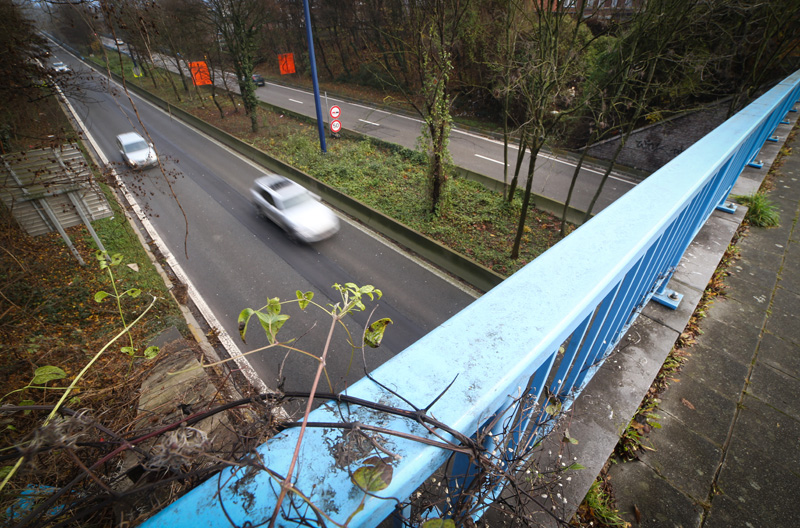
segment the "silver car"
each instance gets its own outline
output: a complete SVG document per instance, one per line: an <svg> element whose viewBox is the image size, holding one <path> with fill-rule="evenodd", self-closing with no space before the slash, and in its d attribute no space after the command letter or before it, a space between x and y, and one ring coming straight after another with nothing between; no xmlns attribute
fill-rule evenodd
<svg viewBox="0 0 800 528"><path fill-rule="evenodd" d="M64 63L60 61L53 63L53 70L60 73L67 72L71 71L69 67Z"/></svg>
<svg viewBox="0 0 800 528"><path fill-rule="evenodd" d="M320 198L298 184L282 176L272 174L256 179L251 190L252 198L257 211L260 215L268 218L285 231L291 239L298 239L308 243L319 241L329 237L336 233L339 228L339 219L328 207L321 203Z"/></svg>
<svg viewBox="0 0 800 528"><path fill-rule="evenodd" d="M158 161L153 145L145 141L143 137L135 132L129 132L116 136L116 144L119 151L127 165L133 169L142 169L151 167L157 165Z"/></svg>

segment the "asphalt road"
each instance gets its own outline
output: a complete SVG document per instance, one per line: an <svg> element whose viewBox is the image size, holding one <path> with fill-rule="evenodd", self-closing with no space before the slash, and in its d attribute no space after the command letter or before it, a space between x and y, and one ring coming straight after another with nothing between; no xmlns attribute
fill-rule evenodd
<svg viewBox="0 0 800 528"><path fill-rule="evenodd" d="M294 299L296 290L315 292L315 300L324 307L339 300L331 285L337 283L371 284L383 291L383 298L367 307L378 306L372 318L390 317L393 321L380 348L367 350L366 360L369 371L399 352L470 303L475 294L420 263L391 244L344 217L341 230L331 239L312 245L294 244L278 227L258 217L249 199L249 187L263 170L132 95L136 113L124 93L112 88L63 51L57 55L74 69L84 89L70 101L99 148L115 165L173 254L223 326L245 352L268 344L255 319L248 332L246 346L238 339L237 318L242 308L263 306L269 298ZM308 390L318 363L299 353L273 349L249 355L251 365L268 386L275 388L280 377L285 377L285 390ZM283 310L292 316L280 332L281 339L297 338L291 345L317 355L323 350L331 318L321 310L309 309L304 313L292 303ZM144 134L143 123L158 152L165 172L156 168L138 173L125 169L114 146L115 135L135 129ZM337 328L327 364L335 389L341 389L363 375L361 353L352 354L345 332ZM359 340L367 315L359 314L346 320L352 336Z"/></svg>

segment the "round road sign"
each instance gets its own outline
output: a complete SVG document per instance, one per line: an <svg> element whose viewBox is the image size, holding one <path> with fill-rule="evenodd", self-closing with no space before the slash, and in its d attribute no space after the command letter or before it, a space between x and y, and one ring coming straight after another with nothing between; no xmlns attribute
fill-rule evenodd
<svg viewBox="0 0 800 528"><path fill-rule="evenodd" d="M335 105L331 107L329 112L332 119L338 119L340 115L341 111L339 107Z"/></svg>
<svg viewBox="0 0 800 528"><path fill-rule="evenodd" d="M340 121L335 119L330 123L330 129L332 133L338 133L341 129L342 126Z"/></svg>

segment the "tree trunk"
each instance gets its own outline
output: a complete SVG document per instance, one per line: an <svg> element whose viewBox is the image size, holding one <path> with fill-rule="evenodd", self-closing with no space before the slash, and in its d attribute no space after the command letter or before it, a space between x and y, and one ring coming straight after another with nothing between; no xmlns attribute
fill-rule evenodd
<svg viewBox="0 0 800 528"><path fill-rule="evenodd" d="M524 194L522 208L519 219L518 226L510 257L513 261L519 258L520 247L526 221L527 213L529 208L534 170L537 156L540 146L536 146L535 151L532 149L530 153L530 160L527 175L526 189Z"/></svg>
<svg viewBox="0 0 800 528"><path fill-rule="evenodd" d="M315 19L312 16L312 27L314 38L316 42L316 49L319 53L322 59L323 64L325 69L328 73L330 80L334 79L335 77L328 63L325 51L320 40Z"/></svg>
<svg viewBox="0 0 800 528"><path fill-rule="evenodd" d="M518 183L518 179L527 146L527 136L526 129L523 128L520 140L516 164L514 174L512 178L507 197L508 204L513 201L515 193Z"/></svg>
<svg viewBox="0 0 800 528"><path fill-rule="evenodd" d="M175 62L177 69L181 79L184 90L184 92L188 92L189 90L186 80L186 76L184 74L183 69L181 65L181 60L176 51L172 57Z"/></svg>
<svg viewBox="0 0 800 528"><path fill-rule="evenodd" d="M586 211L582 222L585 223L589 220L592 211L614 166L618 157L622 150L630 134L630 131L622 136L608 167L604 173L600 183Z"/></svg>
<svg viewBox="0 0 800 528"><path fill-rule="evenodd" d="M588 148L584 148L577 164L573 172L567 197L564 204L562 215L560 230L560 234L563 238L566 234L567 214L570 205L574 189L583 163L588 152Z"/></svg>

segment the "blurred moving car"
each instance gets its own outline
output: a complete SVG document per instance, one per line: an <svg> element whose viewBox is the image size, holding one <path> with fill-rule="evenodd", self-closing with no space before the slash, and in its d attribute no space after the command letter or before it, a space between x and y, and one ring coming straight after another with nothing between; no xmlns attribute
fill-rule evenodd
<svg viewBox="0 0 800 528"><path fill-rule="evenodd" d="M259 215L267 217L287 233L290 239L298 239L308 243L319 241L329 237L336 233L339 228L339 219L328 207L321 203L320 198L300 185L282 176L271 174L256 179L251 192L254 204Z"/></svg>
<svg viewBox="0 0 800 528"><path fill-rule="evenodd" d="M60 61L53 63L53 70L56 72L67 72L71 71L69 67L67 65Z"/></svg>
<svg viewBox="0 0 800 528"><path fill-rule="evenodd" d="M258 74L254 74L251 76L252 80L256 86L265 86L265 80L262 75Z"/></svg>
<svg viewBox="0 0 800 528"><path fill-rule="evenodd" d="M141 169L151 167L157 165L158 159L152 144L146 142L143 137L136 132L129 132L116 136L116 143L119 151L127 165L133 169Z"/></svg>

